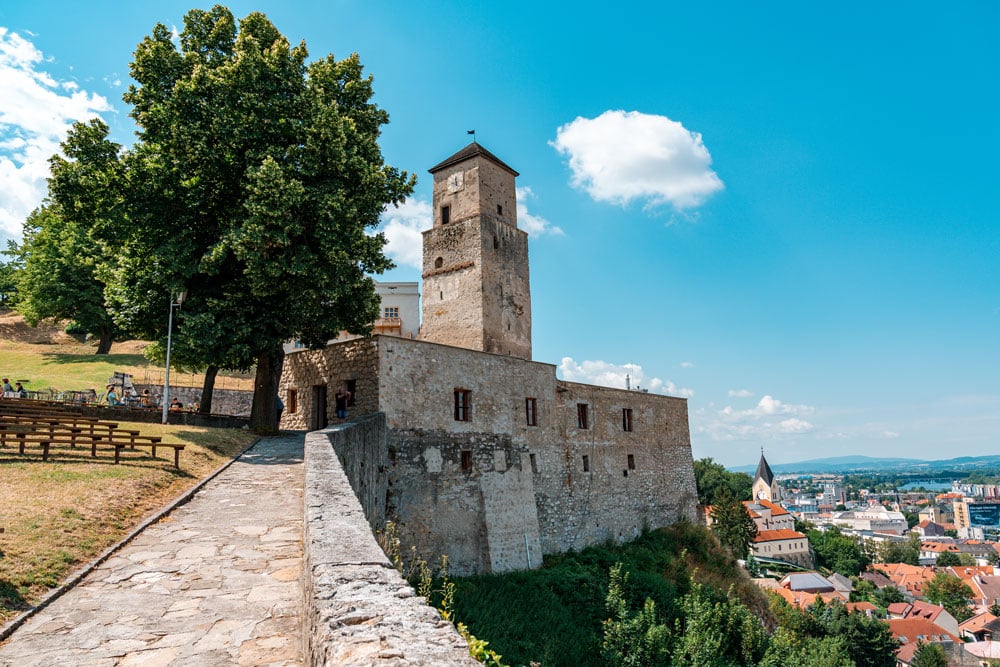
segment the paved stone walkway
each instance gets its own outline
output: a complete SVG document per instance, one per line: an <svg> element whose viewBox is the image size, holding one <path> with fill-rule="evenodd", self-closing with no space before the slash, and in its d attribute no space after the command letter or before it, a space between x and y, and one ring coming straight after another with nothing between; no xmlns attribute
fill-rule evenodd
<svg viewBox="0 0 1000 667"><path fill-rule="evenodd" d="M146 530L77 585L18 629L0 649L0 665L17 667L61 665L130 667L248 665L302 665L302 639L300 630L302 549L303 435L265 438L208 484L189 501Z"/></svg>

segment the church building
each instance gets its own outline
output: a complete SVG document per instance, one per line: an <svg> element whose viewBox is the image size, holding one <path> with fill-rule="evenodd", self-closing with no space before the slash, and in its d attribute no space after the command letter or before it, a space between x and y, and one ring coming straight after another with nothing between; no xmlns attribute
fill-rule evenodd
<svg viewBox="0 0 1000 667"><path fill-rule="evenodd" d="M432 168L434 226L423 233L422 314L418 337L399 336L390 331L331 343L321 350L292 349L286 356L279 392L286 407L281 428L316 430L335 420L333 396L341 386L353 392L348 419L384 412L388 433L388 494L385 502L405 549L411 547L430 562L447 553L453 573L496 572L539 567L543 556L613 540L619 542L635 539L643 529L666 526L682 519L695 520L696 497L686 399L558 380L555 365L532 360L528 235L517 227L515 170L475 141Z"/></svg>

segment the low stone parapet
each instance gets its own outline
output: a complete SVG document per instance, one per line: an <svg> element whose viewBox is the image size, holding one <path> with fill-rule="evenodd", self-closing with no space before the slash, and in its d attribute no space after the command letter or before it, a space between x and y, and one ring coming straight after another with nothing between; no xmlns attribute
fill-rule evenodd
<svg viewBox="0 0 1000 667"><path fill-rule="evenodd" d="M306 664L317 666L348 665L425 665L472 666L480 664L469 656L468 647L455 628L424 602L398 573L377 543L368 520L334 448L335 441L345 460L352 459L352 447L358 458L372 446L371 438L385 438L369 419L358 424L346 423L308 434L305 441L304 564L305 612L303 616ZM380 415L384 433L384 417Z"/></svg>

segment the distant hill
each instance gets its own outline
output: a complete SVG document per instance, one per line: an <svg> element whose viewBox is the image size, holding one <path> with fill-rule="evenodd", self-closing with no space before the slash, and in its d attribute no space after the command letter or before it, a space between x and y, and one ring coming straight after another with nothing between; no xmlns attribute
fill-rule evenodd
<svg viewBox="0 0 1000 667"><path fill-rule="evenodd" d="M863 456L849 456L822 458L792 463L771 464L772 471L777 474L840 473L851 473L874 472L880 473L937 472L946 470L969 471L988 469L1000 469L1000 455L973 457L964 456L950 459L929 461L917 459L899 458L882 458ZM746 472L752 476L756 470L756 464L729 468L732 472Z"/></svg>

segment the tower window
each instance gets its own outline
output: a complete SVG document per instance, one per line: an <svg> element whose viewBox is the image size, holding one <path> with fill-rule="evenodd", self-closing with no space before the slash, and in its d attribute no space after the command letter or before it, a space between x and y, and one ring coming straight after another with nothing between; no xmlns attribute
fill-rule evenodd
<svg viewBox="0 0 1000 667"><path fill-rule="evenodd" d="M443 205L441 208L441 219L443 225L449 224L450 220L450 205Z"/></svg>
<svg viewBox="0 0 1000 667"><path fill-rule="evenodd" d="M533 473L538 473L539 471L537 459L536 454L532 453L529 455L530 465Z"/></svg>
<svg viewBox="0 0 1000 667"><path fill-rule="evenodd" d="M441 257L437 257L434 265L436 270L442 268L443 264L443 258Z"/></svg>
<svg viewBox="0 0 1000 667"><path fill-rule="evenodd" d="M471 450L461 450L461 467L463 471L467 471L471 470L472 466Z"/></svg>
<svg viewBox="0 0 1000 667"><path fill-rule="evenodd" d="M589 408L588 404L582 403L577 403L578 429L589 429Z"/></svg>
<svg viewBox="0 0 1000 667"><path fill-rule="evenodd" d="M288 413L296 413L298 409L297 400L297 389L291 388L287 390Z"/></svg>
<svg viewBox="0 0 1000 667"><path fill-rule="evenodd" d="M633 454L628 454L627 457L627 461L628 469L631 470L635 470L635 459Z"/></svg>
<svg viewBox="0 0 1000 667"><path fill-rule="evenodd" d="M503 208L501 204L498 204L497 207L497 214L500 216L504 215L503 214Z"/></svg>
<svg viewBox="0 0 1000 667"><path fill-rule="evenodd" d="M498 250L499 246L499 241L497 236L493 236L493 248Z"/></svg>
<svg viewBox="0 0 1000 667"><path fill-rule="evenodd" d="M526 423L529 426L537 426L537 403L536 398L529 398L531 397L525 399Z"/></svg>
<svg viewBox="0 0 1000 667"><path fill-rule="evenodd" d="M583 472L590 472L590 464L589 457L588 455L584 455L582 456L583 468Z"/></svg>
<svg viewBox="0 0 1000 667"><path fill-rule="evenodd" d="M622 412L622 416L623 430L627 432L633 431L633 422L632 418L633 416L631 408L623 408Z"/></svg>
<svg viewBox="0 0 1000 667"><path fill-rule="evenodd" d="M463 389L454 389L454 419L457 421L467 422L470 420L471 396L471 391Z"/></svg>

